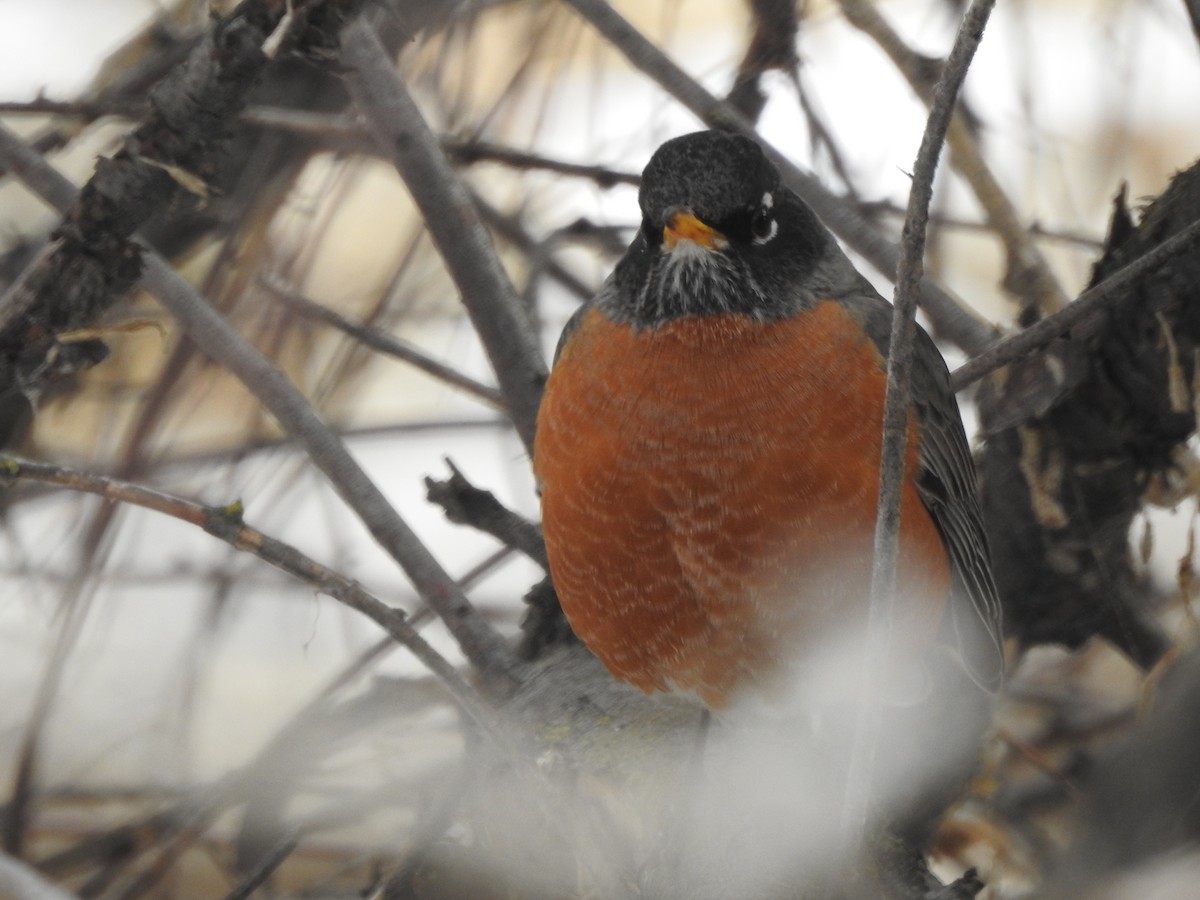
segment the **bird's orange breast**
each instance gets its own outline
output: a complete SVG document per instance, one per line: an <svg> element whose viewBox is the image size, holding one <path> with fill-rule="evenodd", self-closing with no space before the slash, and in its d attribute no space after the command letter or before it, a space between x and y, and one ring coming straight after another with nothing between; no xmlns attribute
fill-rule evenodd
<svg viewBox="0 0 1200 900"><path fill-rule="evenodd" d="M675 688L694 691L708 704L721 707L743 685L767 680L865 614L869 591L885 375L877 348L838 303L825 302L796 317L763 323L732 315L677 319L656 329L636 332L592 309L568 341L550 377L538 419L534 465L543 490L543 524L553 580L572 628L615 675L649 691ZM932 636L949 593L949 568L944 545L911 480L917 468L919 429L911 424L901 528L899 634Z"/></svg>

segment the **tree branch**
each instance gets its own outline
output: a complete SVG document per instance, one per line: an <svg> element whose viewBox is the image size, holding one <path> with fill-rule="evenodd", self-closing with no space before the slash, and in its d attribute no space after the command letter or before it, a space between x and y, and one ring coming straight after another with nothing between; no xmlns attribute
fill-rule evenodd
<svg viewBox="0 0 1200 900"><path fill-rule="evenodd" d="M880 466L880 490L875 533L867 643L867 692L860 706L847 779L848 793L843 822L848 837L859 842L867 823L880 727L880 716L873 689L878 681L872 667L889 653L894 615L902 482L911 394L910 388L917 302L922 271L926 229L934 179L940 153L958 95L995 0L974 0L963 18L942 75L935 90L931 110L914 165L912 186L902 236L903 253L899 262L887 366L887 379Z"/></svg>
<svg viewBox="0 0 1200 900"><path fill-rule="evenodd" d="M955 391L960 391L985 375L1045 345L1094 315L1131 295L1129 289L1148 275L1200 242L1200 222L1196 222L1178 234L1136 259L1105 280L1083 292L1075 301L1054 314L1003 340L956 369L950 377Z"/></svg>
<svg viewBox="0 0 1200 900"><path fill-rule="evenodd" d="M461 294L463 303L490 359L513 423L531 455L538 407L547 371L530 318L497 258L474 205L398 75L373 29L363 17L344 30L341 57L350 69L346 82L358 105L408 187Z"/></svg>
<svg viewBox="0 0 1200 900"><path fill-rule="evenodd" d="M146 263L142 283L183 326L191 339L209 356L226 366L305 448L311 458L388 553L399 563L417 590L446 623L468 659L493 682L490 686L503 694L519 682L519 665L509 647L486 621L475 612L467 598L353 458L337 434L325 424L287 377L233 328L159 256L148 248L141 248ZM59 180L53 194L63 197L70 183L39 157L35 167L39 178L30 187ZM21 141L0 126L0 154L5 144Z"/></svg>
<svg viewBox="0 0 1200 900"><path fill-rule="evenodd" d="M381 329L352 322L335 311L291 289L279 279L271 276L264 276L259 283L294 310L304 316L330 325L372 349L401 360L435 378L472 396L493 408L504 411L503 399L496 389L480 382L430 357L414 345L400 339Z"/></svg>
<svg viewBox="0 0 1200 900"><path fill-rule="evenodd" d="M280 38L292 48L321 43L326 29L338 25L339 18L354 13L364 0L331 0L310 4L293 16L282 0L244 0L232 14L217 21L186 59L149 92L150 113L127 138L118 154L98 161L94 175L73 200L49 247L0 301L0 394L19 382L26 395L37 395L54 373L29 360L25 351L44 337L92 323L101 312L135 285L141 268L140 252L131 237L153 216L196 195L203 198L230 123L243 108L247 94L270 63L276 47L270 42L288 13ZM3 151L12 149L11 139L0 150L3 163L23 178L31 177L27 166ZM60 191L54 201L62 209L66 195Z"/></svg>
<svg viewBox="0 0 1200 900"><path fill-rule="evenodd" d="M426 476L427 499L441 507L449 521L474 528L495 538L507 547L517 550L548 572L549 568L543 536L539 527L501 504L493 494L470 483L452 461L447 458L446 462L451 474L449 479L441 480Z"/></svg>
<svg viewBox="0 0 1200 900"><path fill-rule="evenodd" d="M1000 237L1006 248L1008 270L1003 284L1014 294L1048 312L1061 308L1068 301L1065 293L1053 275L1047 262L1021 222L1015 208L989 167L963 114L955 110L947 130L946 142L950 149L952 163L965 179L982 207L992 228ZM838 0L843 13L849 22L872 39L886 53L920 99L929 107L933 101L929 61L908 47L875 5L865 0Z"/></svg>
<svg viewBox="0 0 1200 900"><path fill-rule="evenodd" d="M464 711L487 733L502 740L504 732L494 711L441 654L410 626L403 611L391 607L368 592L358 583L318 563L296 549L245 524L240 501L224 507L208 506L160 491L85 472L11 456L0 456L0 483L25 480L49 484L152 510L198 527L234 548L252 555L368 617L411 652L440 680Z"/></svg>

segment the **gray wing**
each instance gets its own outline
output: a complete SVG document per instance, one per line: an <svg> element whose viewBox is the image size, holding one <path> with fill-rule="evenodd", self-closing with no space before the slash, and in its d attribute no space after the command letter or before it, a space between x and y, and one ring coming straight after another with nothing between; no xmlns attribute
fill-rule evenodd
<svg viewBox="0 0 1200 900"><path fill-rule="evenodd" d="M974 679L989 690L1000 687L1004 663L1000 603L991 572L990 552L978 496L974 465L945 362L929 335L918 326L916 330L912 374L912 394L921 434L919 493L942 537L950 557L953 585L948 625ZM886 358L890 341L892 306L876 294L863 292L843 301Z"/></svg>

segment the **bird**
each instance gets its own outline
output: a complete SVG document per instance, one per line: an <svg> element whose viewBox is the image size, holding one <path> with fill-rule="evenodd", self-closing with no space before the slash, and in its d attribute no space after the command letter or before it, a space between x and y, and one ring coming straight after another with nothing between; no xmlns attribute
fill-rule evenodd
<svg viewBox="0 0 1200 900"><path fill-rule="evenodd" d="M648 692L683 692L716 711L805 675L806 663L837 639L861 640L869 603L891 307L859 272L809 206L788 186L756 141L736 133L708 129L667 140L651 157L639 182L640 229L598 292L571 317L559 341L537 417L533 455L551 580L571 629L616 678ZM951 653L974 683L994 691L1003 669L1000 616L969 446L943 357L928 333L916 328L902 491L893 651L898 659L918 658L936 645Z"/></svg>

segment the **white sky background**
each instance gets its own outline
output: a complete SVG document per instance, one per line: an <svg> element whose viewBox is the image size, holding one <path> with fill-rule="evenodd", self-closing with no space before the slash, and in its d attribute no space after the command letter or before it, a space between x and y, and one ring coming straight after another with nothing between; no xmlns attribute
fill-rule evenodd
<svg viewBox="0 0 1200 900"><path fill-rule="evenodd" d="M0 0L0 98L7 100L31 99L40 92L54 99L70 99L86 87L106 56L121 45L138 25L154 16L160 6L148 0Z"/></svg>
<svg viewBox="0 0 1200 900"><path fill-rule="evenodd" d="M126 510L112 557L135 576L104 588L103 616L94 616L70 672L47 748L51 772L66 780L212 775L252 754L261 740L353 650L376 640L374 625L282 580L249 556L232 559L254 598L226 621L206 659L198 725L190 732L190 759L178 757L178 730L160 718L185 691L186 665L210 608L204 580L171 577L173 570L218 568L231 557L194 529L152 514ZM968 81L967 96L983 120L988 154L1026 211L1046 225L1102 236L1110 199L1122 178L1132 181L1134 195L1155 193L1200 151L1200 52L1179 2L1030 3L1000 2ZM851 153L854 175L864 196L904 202L907 177L923 126L923 114L880 51L828 13L808 27L803 76L828 123ZM442 562L458 575L490 552L492 543L447 522L424 501L423 475L444 473L441 457L451 455L471 479L530 515L535 512L527 463L517 441L485 428L353 443L359 459ZM286 458L274 456L179 487L180 492L213 503L245 500L248 520L365 583L387 601L401 601L412 595L399 574L316 474L297 476ZM86 85L102 58L157 6L147 0L0 0L0 100L71 97ZM536 149L549 155L637 170L660 140L697 126L689 116L620 66L595 83L588 74L559 79L543 116ZM55 623L57 581L32 577L0 587L0 766L5 766ZM81 520L78 500L27 503L0 540L0 566L69 572ZM678 39L667 49L690 48L683 66L723 93L745 35L697 28L717 2L683 3ZM637 214L632 190L604 191L558 181L535 201L551 228L579 218L633 224ZM773 81L776 91L761 126L767 138L825 176L829 165L812 159L791 88ZM883 7L916 48L939 54L948 46L953 27L922 0ZM472 594L485 603L516 599L537 576L532 565L510 564ZM1179 133L1177 141L1130 165L1114 144L1097 145L1100 132L1131 143L1142 126ZM487 368L471 342L452 329L436 347L483 378ZM959 291L999 262L992 251L951 268L946 279ZM1069 292L1077 291L1087 274L1086 255L1054 257ZM447 417L478 410L443 391L436 402ZM1174 566L1179 547L1160 540L1164 571ZM389 669L415 673L399 651ZM997 317L1007 311L994 295L984 299ZM155 548L153 564L138 554L143 545ZM1029 73L1028 85L1013 77L1015 67Z"/></svg>

